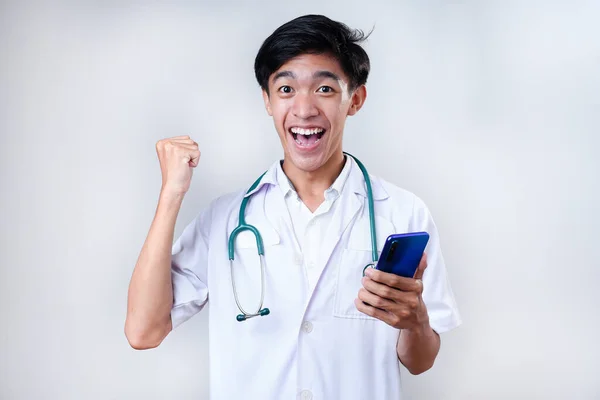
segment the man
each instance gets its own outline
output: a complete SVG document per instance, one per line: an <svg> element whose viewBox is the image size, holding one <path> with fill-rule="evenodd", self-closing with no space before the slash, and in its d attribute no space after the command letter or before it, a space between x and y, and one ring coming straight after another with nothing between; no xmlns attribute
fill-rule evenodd
<svg viewBox="0 0 600 400"><path fill-rule="evenodd" d="M436 228L426 205L417 196L376 177L371 177L379 252L388 234L427 230L431 239L414 278L405 278L368 268L363 278L363 267L371 261L369 214L364 178L355 160L341 151L345 119L357 113L365 102L370 59L358 43L364 39L363 34L322 16L308 15L284 24L265 40L255 60L255 73L262 90L266 110L272 118L284 151L284 161L275 161L253 190L231 193L216 199L188 225L172 247L176 217L201 154L195 141L185 135L158 141L157 148L163 182L155 217L133 273L129 291L126 337L136 350L157 347L169 332L205 307L209 306L210 390L214 399L351 399L401 399L400 363L415 375L431 368L440 348L439 334L460 325L460 318L447 277ZM245 219L259 230L264 245L265 277L264 305L271 313L239 322L236 317L239 312L236 300L249 313L255 312L261 296L261 275L256 240L250 231L241 232L236 239L232 270L227 256L229 236L239 222L239 211L243 198L249 198Z"/></svg>

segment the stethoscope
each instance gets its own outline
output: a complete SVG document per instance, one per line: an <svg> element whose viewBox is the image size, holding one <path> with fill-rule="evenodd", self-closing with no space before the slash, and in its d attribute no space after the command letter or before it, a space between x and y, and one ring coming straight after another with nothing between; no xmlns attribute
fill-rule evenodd
<svg viewBox="0 0 600 400"><path fill-rule="evenodd" d="M260 316L265 316L271 313L268 308L263 308L265 283L265 270L264 247L261 235L257 228L245 222L245 214L246 206L251 196L245 196L240 206L238 226L231 232L228 243L228 247L232 284L233 291L236 303L241 313L237 315L236 319L241 322L253 317ZM233 270L235 240L238 234L247 230L251 231L255 237L257 245L257 249L260 260L261 270L261 296L259 305L255 313L248 313L241 305L237 293ZM363 275L367 267L374 267L378 259L374 211L374 204L371 183L367 170L359 160L351 154L344 152L344 154L353 158L361 170L365 181L367 193L372 251L372 263L367 264L363 269ZM265 172L253 183L246 193L247 194L254 190L258 185L266 172Z"/></svg>

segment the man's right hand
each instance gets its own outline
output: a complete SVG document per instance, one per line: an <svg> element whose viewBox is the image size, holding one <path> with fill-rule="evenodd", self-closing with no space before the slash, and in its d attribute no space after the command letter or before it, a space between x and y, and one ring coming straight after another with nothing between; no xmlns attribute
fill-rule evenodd
<svg viewBox="0 0 600 400"><path fill-rule="evenodd" d="M193 168L197 167L200 157L200 152L197 143L188 136L176 136L158 141L156 145L156 149L160 164L162 176L162 191L167 194L181 196L187 192L190 186Z"/></svg>

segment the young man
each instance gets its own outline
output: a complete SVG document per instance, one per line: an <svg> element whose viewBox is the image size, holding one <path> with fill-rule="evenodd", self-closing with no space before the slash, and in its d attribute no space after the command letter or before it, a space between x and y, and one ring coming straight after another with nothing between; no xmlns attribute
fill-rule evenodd
<svg viewBox="0 0 600 400"><path fill-rule="evenodd" d="M188 225L172 247L176 217L201 155L197 145L189 136L170 137L157 143L163 183L156 214L131 279L125 330L129 342L136 350L157 347L170 331L209 306L210 388L212 399L257 399L401 399L400 362L414 375L431 368L440 348L439 334L460 325L460 318L447 277L436 228L426 205L417 196L373 175L371 181L379 252L386 237L393 233L428 231L431 239L415 277L410 279L369 269L363 278L363 267L372 261L367 193L364 177L356 161L342 152L342 139L346 118L359 112L365 100L370 59L358 43L364 39L363 34L322 16L308 15L286 23L265 40L256 58L255 70L268 114L272 117L285 154L281 163L278 159L247 195L246 189L217 198ZM239 214L242 199L248 199L244 219L261 233L264 251L264 307L269 308L269 314L238 322L239 306L253 314L258 308L262 284L257 242L251 231L243 231L234 239L234 263L229 262L229 237L240 221Z"/></svg>

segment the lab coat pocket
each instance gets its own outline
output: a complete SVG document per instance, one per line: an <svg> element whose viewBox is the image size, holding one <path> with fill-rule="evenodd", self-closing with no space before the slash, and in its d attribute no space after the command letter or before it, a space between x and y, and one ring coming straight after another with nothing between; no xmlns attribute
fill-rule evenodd
<svg viewBox="0 0 600 400"><path fill-rule="evenodd" d="M363 270L366 265L372 263L372 252L370 230L368 220L356 222L348 239L347 245L342 251L340 261L338 267L338 273L334 301L334 316L341 318L352 318L361 319L374 320L376 319L359 311L355 306L354 302L362 285ZM394 232L394 226L388 221L380 217L376 217L377 248L380 255L384 243L387 237Z"/></svg>
<svg viewBox="0 0 600 400"><path fill-rule="evenodd" d="M362 273L364 266L372 261L371 252L362 250L344 249L342 252L338 273L337 286L334 301L334 316L344 318L373 319L374 318L359 311L355 306L354 302L362 285Z"/></svg>

